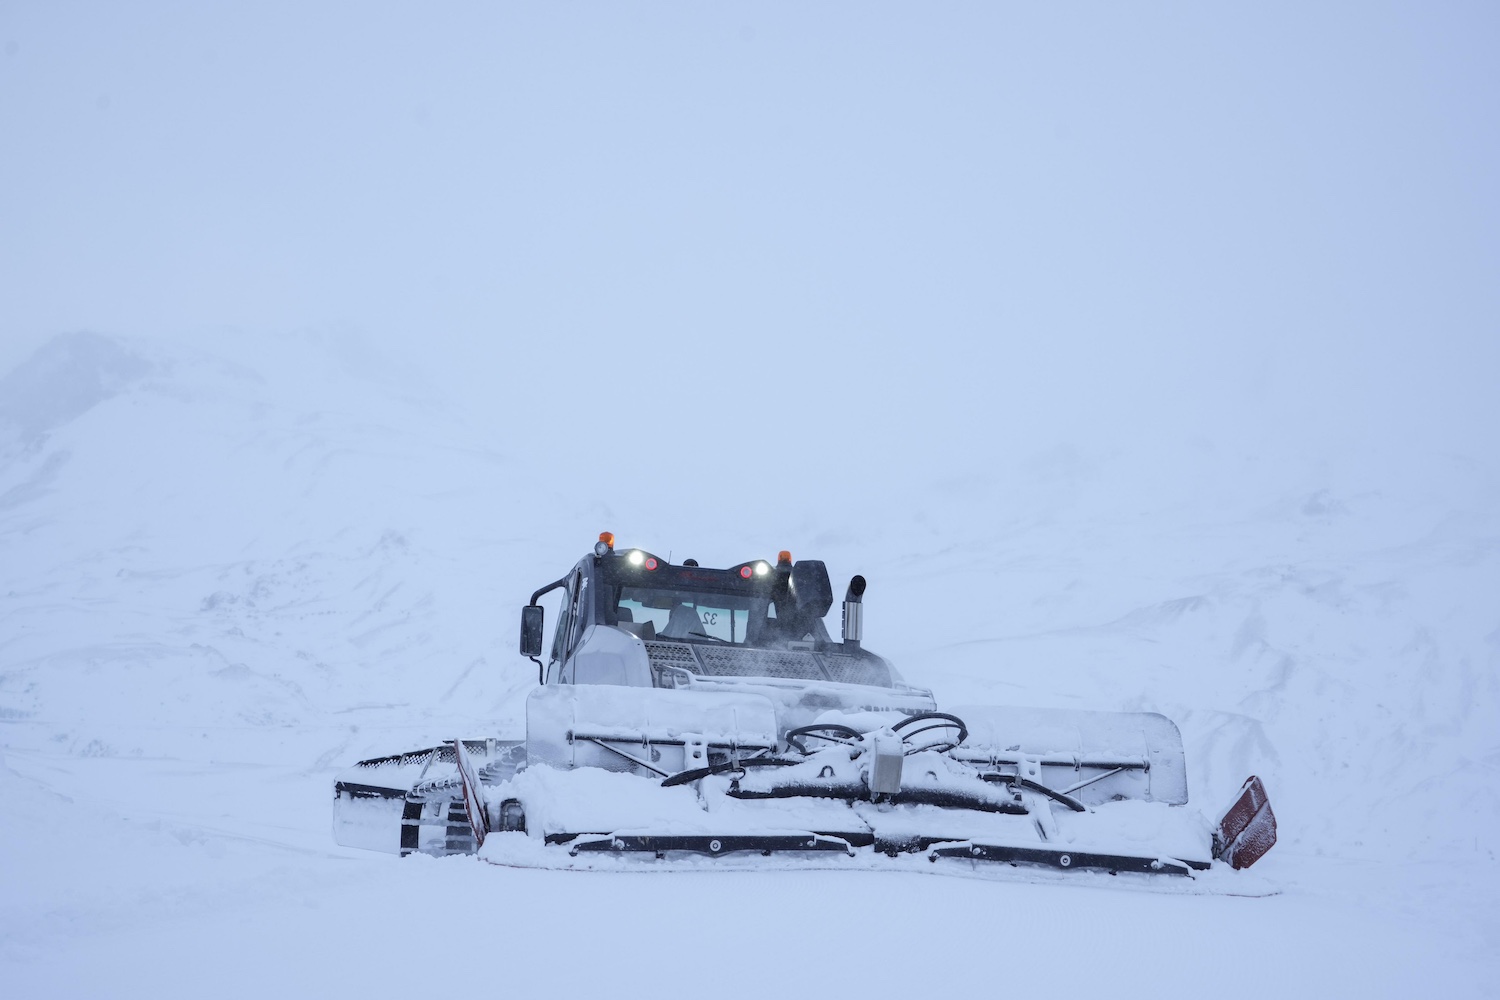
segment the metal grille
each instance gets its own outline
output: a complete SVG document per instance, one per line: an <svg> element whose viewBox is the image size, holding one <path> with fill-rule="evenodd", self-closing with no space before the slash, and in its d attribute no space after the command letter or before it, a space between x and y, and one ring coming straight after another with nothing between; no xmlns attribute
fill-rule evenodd
<svg viewBox="0 0 1500 1000"><path fill-rule="evenodd" d="M889 687L891 682L888 670L876 660L826 652L820 656L808 651L790 650L773 650L654 641L645 641L645 646L653 669L680 668L704 676L740 677L762 677L804 680L829 680L845 683Z"/></svg>
<svg viewBox="0 0 1500 1000"><path fill-rule="evenodd" d="M814 656L806 652L708 647L703 647L698 650L706 674L713 676L750 676L818 680L823 680L824 676Z"/></svg>
<svg viewBox="0 0 1500 1000"><path fill-rule="evenodd" d="M694 656L691 646L686 644L655 641L646 641L644 645L653 668L674 667L685 669L695 673L703 672Z"/></svg>
<svg viewBox="0 0 1500 1000"><path fill-rule="evenodd" d="M891 682L888 669L872 660L840 654L824 654L823 661L829 679L838 682L889 687Z"/></svg>

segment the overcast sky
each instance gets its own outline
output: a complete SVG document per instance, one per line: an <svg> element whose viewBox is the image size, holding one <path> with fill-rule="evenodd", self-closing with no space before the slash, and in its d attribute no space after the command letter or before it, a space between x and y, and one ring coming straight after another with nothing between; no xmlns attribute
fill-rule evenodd
<svg viewBox="0 0 1500 1000"><path fill-rule="evenodd" d="M667 428L684 400L730 427L773 411L772 437L804 435L836 450L841 421L862 421L868 436L916 451L939 441L1023 449L1090 435L1312 438L1332 447L1370 436L1492 454L1500 316L1500 8L1492 4L719 4L7 3L0 5L0 367L7 370L52 333L75 330L208 341L313 334L353 338L422 363L435 383L492 406L498 424L569 406L615 438Z"/></svg>

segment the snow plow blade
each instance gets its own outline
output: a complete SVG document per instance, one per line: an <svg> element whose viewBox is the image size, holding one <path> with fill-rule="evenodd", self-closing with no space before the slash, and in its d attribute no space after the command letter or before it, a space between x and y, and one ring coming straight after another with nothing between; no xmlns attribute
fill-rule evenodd
<svg viewBox="0 0 1500 1000"><path fill-rule="evenodd" d="M1058 784L1075 786L1072 794L1089 807L1130 798L1179 805L1188 802L1185 756L1180 732L1174 723L1158 713L1107 712L1004 706L960 706L952 711L968 725L969 737L953 754L972 763L1025 761L1039 766L1038 775Z"/></svg>
<svg viewBox="0 0 1500 1000"><path fill-rule="evenodd" d="M527 767L499 783L477 776L482 800L465 811L483 821L507 804L518 817L510 825L562 855L807 855L1002 862L1010 865L1183 875L1211 866L1210 824L1180 806L1186 797L1180 735L1170 721L1156 714L973 707L958 714L828 711L822 721L777 735L773 706L761 695L561 685L538 689L527 699ZM510 839L484 855L497 863L527 863Z"/></svg>
<svg viewBox="0 0 1500 1000"><path fill-rule="evenodd" d="M1222 816L1214 831L1214 857L1225 861L1236 870L1248 868L1263 856L1277 841L1276 821L1263 784L1257 776L1252 776L1245 781L1236 800Z"/></svg>

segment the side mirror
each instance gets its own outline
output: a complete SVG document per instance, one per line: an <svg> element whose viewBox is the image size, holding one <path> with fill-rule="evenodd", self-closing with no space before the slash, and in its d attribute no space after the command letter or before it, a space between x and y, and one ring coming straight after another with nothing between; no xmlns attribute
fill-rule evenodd
<svg viewBox="0 0 1500 1000"><path fill-rule="evenodd" d="M522 610L520 640L520 655L534 658L541 654L543 646L544 610L540 605L526 605Z"/></svg>

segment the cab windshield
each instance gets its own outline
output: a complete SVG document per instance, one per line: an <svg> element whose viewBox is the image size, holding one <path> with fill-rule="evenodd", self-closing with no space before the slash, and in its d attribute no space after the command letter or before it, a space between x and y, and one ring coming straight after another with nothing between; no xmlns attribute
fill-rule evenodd
<svg viewBox="0 0 1500 1000"><path fill-rule="evenodd" d="M775 620L775 608L767 598L699 591L621 586L615 608L618 624L645 639L657 637L692 640L711 640L745 646L765 634L767 622Z"/></svg>

